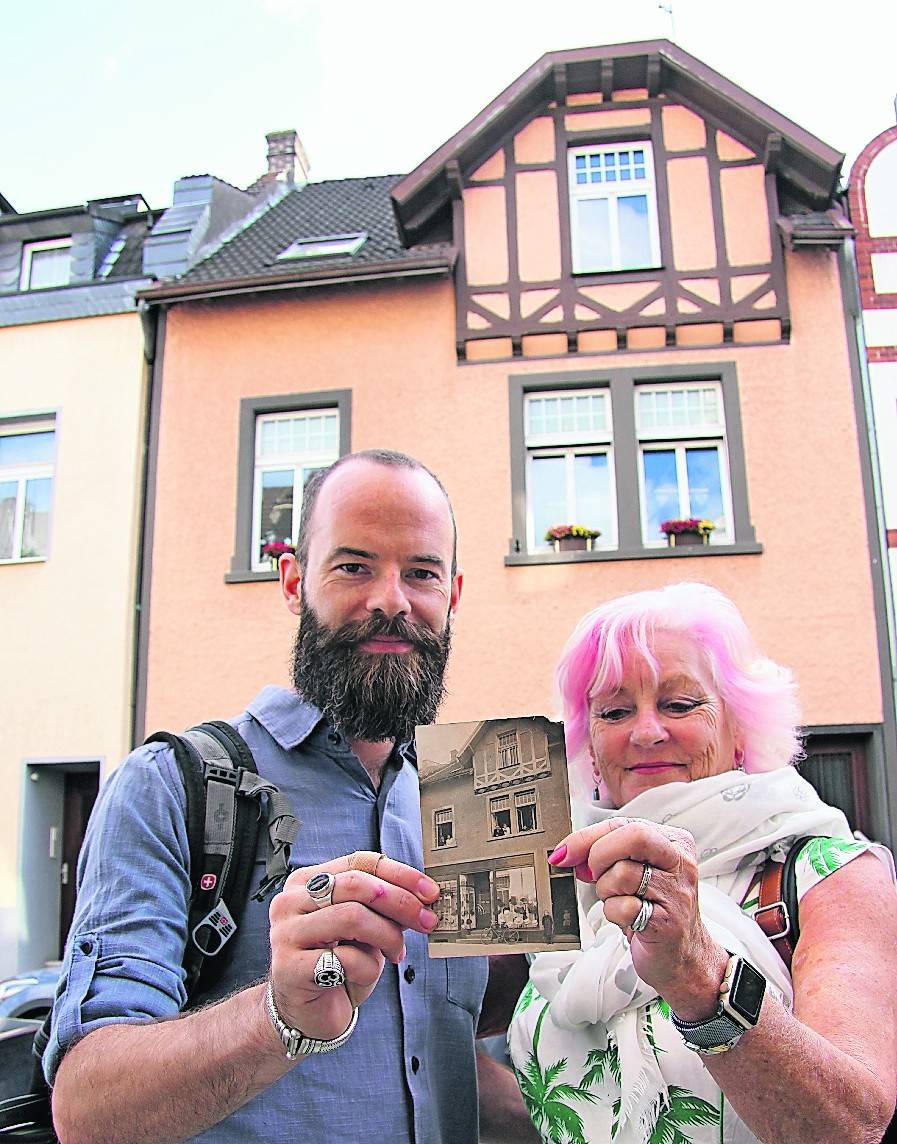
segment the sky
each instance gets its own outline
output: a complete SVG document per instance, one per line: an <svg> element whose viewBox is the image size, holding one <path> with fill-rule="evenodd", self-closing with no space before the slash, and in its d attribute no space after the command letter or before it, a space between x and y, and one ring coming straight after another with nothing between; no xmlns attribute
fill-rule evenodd
<svg viewBox="0 0 897 1144"><path fill-rule="evenodd" d="M866 143L895 122L897 5L893 0L856 0L838 5L800 0L755 0L751 5L720 0L592 0L453 0L435 5L389 0L160 0L144 6L112 0L34 0L8 7L1 21L5 63L0 74L0 191L18 211L34 211L139 191L154 208L170 204L174 180L206 172L244 187L266 170L266 131L297 128L316 180L411 171L547 51L666 37L848 156L844 173Z"/></svg>

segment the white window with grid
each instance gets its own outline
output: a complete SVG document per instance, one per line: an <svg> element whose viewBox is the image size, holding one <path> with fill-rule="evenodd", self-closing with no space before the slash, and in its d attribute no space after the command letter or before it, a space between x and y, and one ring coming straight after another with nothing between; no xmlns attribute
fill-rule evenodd
<svg viewBox="0 0 897 1144"><path fill-rule="evenodd" d="M613 464L611 399L608 389L571 389L527 394L524 402L527 508L527 546L530 551L551 548L545 532L556 525L575 524L599 531L600 535L592 542L595 548L612 548L617 546L616 500Z"/></svg>
<svg viewBox="0 0 897 1144"><path fill-rule="evenodd" d="M731 543L735 540L722 390L719 382L638 385L635 392L636 424L639 447L639 472L643 538L645 546L662 546L668 542L659 525L666 520L695 518L711 520L716 528L710 535L710 544Z"/></svg>
<svg viewBox="0 0 897 1144"><path fill-rule="evenodd" d="M568 151L568 164L572 265L574 272L620 271L660 266L660 251L653 155L650 142L638 142L573 148Z"/></svg>
<svg viewBox="0 0 897 1144"><path fill-rule="evenodd" d="M455 845L454 830L454 812L452 807L434 810L434 837L435 848L443 848L448 846Z"/></svg>
<svg viewBox="0 0 897 1144"><path fill-rule="evenodd" d="M69 285L71 273L71 238L37 241L23 244L20 278L20 290L27 291Z"/></svg>
<svg viewBox="0 0 897 1144"><path fill-rule="evenodd" d="M339 458L339 414L336 408L259 415L256 420L255 462L253 506L253 570L263 570L271 565L265 550L266 546L295 545L305 483L313 472L331 464Z"/></svg>
<svg viewBox="0 0 897 1144"><path fill-rule="evenodd" d="M515 792L514 799L517 829L518 833L532 832L539 829L537 800L535 788L525 791Z"/></svg>
<svg viewBox="0 0 897 1144"><path fill-rule="evenodd" d="M44 423L0 422L0 563L45 559L48 553L50 512L52 499L55 457L55 429L51 419Z"/></svg>

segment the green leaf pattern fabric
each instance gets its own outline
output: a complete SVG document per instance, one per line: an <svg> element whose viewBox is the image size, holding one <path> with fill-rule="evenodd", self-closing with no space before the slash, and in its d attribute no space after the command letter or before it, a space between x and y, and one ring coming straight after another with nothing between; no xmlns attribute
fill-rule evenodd
<svg viewBox="0 0 897 1144"><path fill-rule="evenodd" d="M602 1025L591 1026L590 1049L581 1048L584 1038L574 1038L551 1022L549 1004L529 981L519 1000L508 1036L509 1051L528 1111L545 1144L602 1144L616 1140L620 1132L620 1062L612 1032ZM655 1108L651 1123L645 1126L644 1144L741 1144L755 1139L728 1104L708 1071L702 1070L699 1084L694 1084L694 1072L689 1067L692 1055L671 1023L669 1006L659 997L640 1010L641 1030L663 1073L668 1097ZM795 866L799 898L820 881L869 848L863 844L836 838L814 838L802 849Z"/></svg>

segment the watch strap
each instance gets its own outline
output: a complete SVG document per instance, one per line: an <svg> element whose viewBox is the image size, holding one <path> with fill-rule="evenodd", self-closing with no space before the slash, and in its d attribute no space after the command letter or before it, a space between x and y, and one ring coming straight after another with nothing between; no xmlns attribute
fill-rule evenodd
<svg viewBox="0 0 897 1144"><path fill-rule="evenodd" d="M283 1045L287 1059L294 1060L301 1056L332 1051L340 1047L349 1039L355 1028L358 1018L358 1009L354 1007L350 1021L346 1030L334 1038L328 1039L310 1038L297 1029L289 1027L280 1016L274 1000L272 983L269 979L266 990L266 1008L271 1021Z"/></svg>
<svg viewBox="0 0 897 1144"><path fill-rule="evenodd" d="M740 957L730 954L719 992L719 1002L716 1010L709 1018L693 1022L681 1020L671 1009L671 1019L674 1026L681 1034L689 1048L703 1055L714 1055L728 1051L735 1046L743 1034L756 1023L731 1006L729 994L738 968L742 961ZM757 971L749 967L759 977Z"/></svg>

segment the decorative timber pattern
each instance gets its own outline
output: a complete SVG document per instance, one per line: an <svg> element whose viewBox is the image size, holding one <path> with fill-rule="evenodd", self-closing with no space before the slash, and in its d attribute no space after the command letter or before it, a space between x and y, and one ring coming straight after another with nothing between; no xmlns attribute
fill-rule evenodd
<svg viewBox="0 0 897 1144"><path fill-rule="evenodd" d="M551 773L548 737L539 727L527 728L510 722L505 731L500 723L489 723L489 731L474 746L474 791L478 793L515 785L523 780L545 776Z"/></svg>
<svg viewBox="0 0 897 1144"><path fill-rule="evenodd" d="M457 275L457 352L460 359L479 360L635 349L782 341L790 332L782 249L774 224L778 216L775 146L761 154L739 141L718 122L687 107L684 99L642 89L560 95L504 137L488 159L463 177L456 162L449 175L452 182L454 239L461 254ZM567 164L569 148L596 144L649 142L654 156L660 259L658 268L597 273L573 273Z"/></svg>

